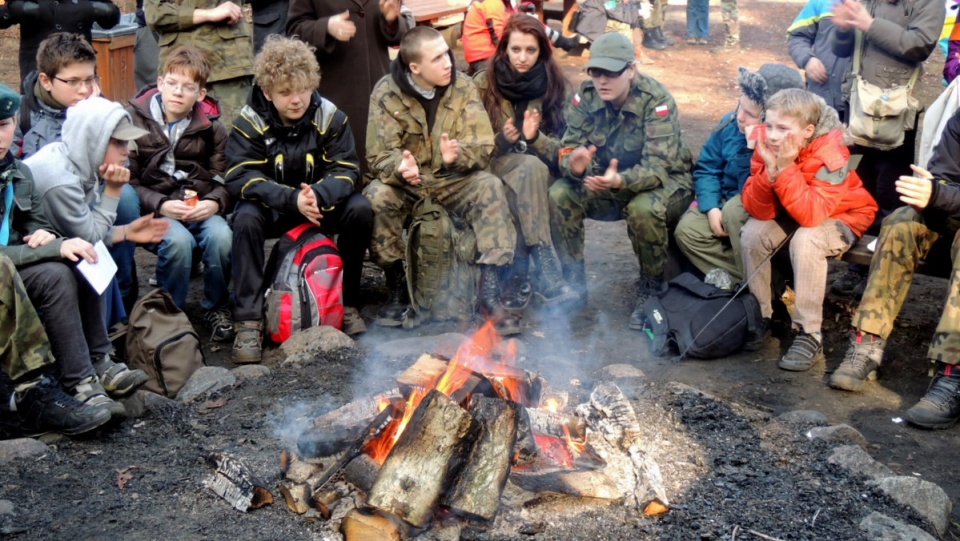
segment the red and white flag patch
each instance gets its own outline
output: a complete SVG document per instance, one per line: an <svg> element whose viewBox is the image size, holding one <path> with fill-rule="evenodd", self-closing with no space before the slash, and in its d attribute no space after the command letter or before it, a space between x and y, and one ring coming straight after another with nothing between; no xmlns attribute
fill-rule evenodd
<svg viewBox="0 0 960 541"><path fill-rule="evenodd" d="M668 106L664 105L660 105L655 108L655 112L657 116L665 116L669 114L669 110Z"/></svg>
<svg viewBox="0 0 960 541"><path fill-rule="evenodd" d="M575 93L572 100L574 105L579 105L581 101L581 99L579 95L579 93Z"/></svg>

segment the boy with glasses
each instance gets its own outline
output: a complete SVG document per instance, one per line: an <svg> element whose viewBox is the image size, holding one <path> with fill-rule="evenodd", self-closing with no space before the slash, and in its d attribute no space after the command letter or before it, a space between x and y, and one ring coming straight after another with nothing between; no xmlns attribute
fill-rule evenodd
<svg viewBox="0 0 960 541"><path fill-rule="evenodd" d="M639 72L634 66L634 51L630 40L618 33L606 33L594 42L586 69L591 79L581 85L567 116L567 128L562 140L560 167L563 177L550 187L552 234L568 283L586 293L584 258L584 218L606 221L625 220L640 269L635 306L628 325L631 329L642 330L645 322L643 306L647 298L662 291L670 232L692 200L692 153L682 140L676 103L668 91L657 81Z"/></svg>
<svg viewBox="0 0 960 541"><path fill-rule="evenodd" d="M139 194L142 211L162 216L171 227L159 243L148 245L147 249L157 254L157 284L169 292L179 308L185 308L194 251L200 249L203 258L204 294L201 304L214 341L225 341L233 338L233 325L228 307L229 302L228 287L231 271L232 234L224 216L232 208L223 177L226 167L225 151L227 132L219 120L218 103L207 95L205 85L210 72L210 65L205 54L190 44L173 49L165 59L157 85L145 89L127 108L135 126L142 128L148 133L137 140L137 147L130 154L131 184Z"/></svg>

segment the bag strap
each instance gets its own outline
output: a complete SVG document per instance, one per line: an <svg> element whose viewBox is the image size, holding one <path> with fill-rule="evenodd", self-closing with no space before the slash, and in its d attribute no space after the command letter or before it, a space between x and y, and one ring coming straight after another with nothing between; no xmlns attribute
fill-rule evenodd
<svg viewBox="0 0 960 541"><path fill-rule="evenodd" d="M853 65L853 75L855 78L860 76L861 60L862 50L864 46L863 41L863 33L859 30L855 30L855 43ZM908 92L912 94L912 90L918 80L921 68L922 65L918 65L913 71L910 79L907 84Z"/></svg>

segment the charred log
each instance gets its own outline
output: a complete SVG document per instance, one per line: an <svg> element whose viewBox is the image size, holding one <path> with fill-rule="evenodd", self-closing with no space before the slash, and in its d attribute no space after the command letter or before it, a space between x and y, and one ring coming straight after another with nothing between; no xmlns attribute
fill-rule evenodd
<svg viewBox="0 0 960 541"><path fill-rule="evenodd" d="M312 507L313 503L310 493L309 487L304 483L299 483L288 481L282 481L279 485L278 490L284 498L287 505L290 510L298 514L304 514Z"/></svg>
<svg viewBox="0 0 960 541"><path fill-rule="evenodd" d="M375 509L358 508L351 511L341 520L340 531L346 541L398 541L406 537L404 525L401 521L382 513Z"/></svg>
<svg viewBox="0 0 960 541"><path fill-rule="evenodd" d="M380 465L366 454L362 453L348 463L343 472L345 480L352 484L364 493L369 493L376 480L380 470Z"/></svg>
<svg viewBox="0 0 960 541"><path fill-rule="evenodd" d="M239 511L244 512L267 505L273 502L273 496L263 483L256 478L245 464L238 458L226 453L214 452L207 456L206 462L216 470L210 477L204 480L204 485L216 494L224 499Z"/></svg>

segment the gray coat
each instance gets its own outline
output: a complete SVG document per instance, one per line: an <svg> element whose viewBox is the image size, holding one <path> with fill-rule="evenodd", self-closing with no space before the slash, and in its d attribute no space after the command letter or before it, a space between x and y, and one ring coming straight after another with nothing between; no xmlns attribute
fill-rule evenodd
<svg viewBox="0 0 960 541"><path fill-rule="evenodd" d="M806 81L807 89L824 99L826 103L835 109L843 121L847 118L846 114L848 97L843 95L842 86L851 73L852 57L839 57L832 51L832 44L839 29L833 23L833 17L817 12L814 17L798 18L788 30L788 48L790 56L799 68L804 69L810 58L817 58L822 62L828 75L828 80L822 84L814 81L808 77Z"/></svg>
<svg viewBox="0 0 960 541"><path fill-rule="evenodd" d="M63 124L66 118L66 109L56 109L46 104L36 95L35 88L38 78L38 72L33 70L24 80L23 106L21 112L29 114L29 121L25 123L21 120L17 127L18 132L24 124L28 125L27 132L22 135L20 156L22 160L34 154L41 148L49 143L60 141Z"/></svg>

